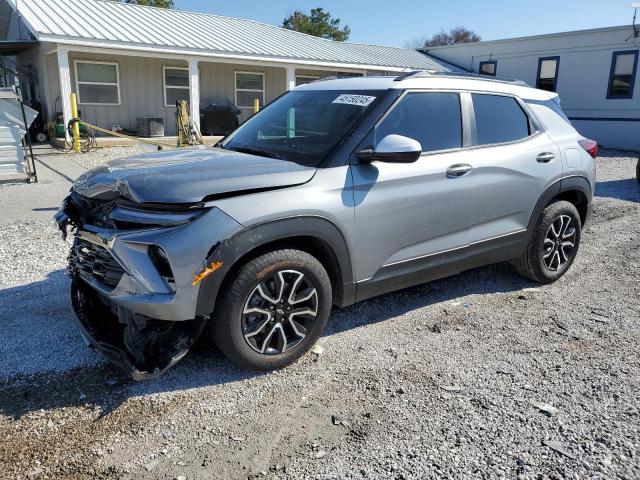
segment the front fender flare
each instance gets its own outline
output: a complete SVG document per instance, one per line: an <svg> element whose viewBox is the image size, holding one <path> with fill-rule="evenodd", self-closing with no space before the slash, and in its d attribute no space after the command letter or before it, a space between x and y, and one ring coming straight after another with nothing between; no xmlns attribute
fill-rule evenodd
<svg viewBox="0 0 640 480"><path fill-rule="evenodd" d="M213 310L221 287L225 278L238 260L255 249L273 242L301 236L317 238L329 247L335 258L340 276L340 292L339 305L347 305L355 302L355 287L350 253L346 241L339 228L332 222L324 217L316 216L295 216L270 221L249 227L238 232L231 237L220 242L215 246L206 260L207 265L213 262L223 262L221 268L201 281L196 310L198 315L210 315Z"/></svg>

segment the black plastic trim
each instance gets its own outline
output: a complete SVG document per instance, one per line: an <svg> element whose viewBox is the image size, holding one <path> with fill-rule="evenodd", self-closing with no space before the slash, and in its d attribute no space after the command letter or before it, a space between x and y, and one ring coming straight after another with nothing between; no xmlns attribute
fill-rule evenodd
<svg viewBox="0 0 640 480"><path fill-rule="evenodd" d="M196 311L198 315L209 315L213 311L217 297L225 277L240 258L254 250L269 243L301 236L317 238L330 248L338 267L340 278L340 284L336 286L337 296L333 302L339 306L346 306L355 302L355 287L350 253L346 241L339 228L332 222L324 217L316 216L293 216L279 219L259 224L240 231L230 238L220 242L206 260L207 264L214 262L223 262L223 266L218 270L204 279L201 284L198 296Z"/></svg>
<svg viewBox="0 0 640 480"><path fill-rule="evenodd" d="M539 199L528 223L527 231L529 238L532 233L537 221L543 210L553 198L563 193L575 190L579 191L584 194L587 201L587 221L591 215L592 205L592 188L588 179L583 176L570 176L558 180L548 187Z"/></svg>
<svg viewBox="0 0 640 480"><path fill-rule="evenodd" d="M385 266L379 269L373 277L357 284L357 296L356 301L360 301L390 292L447 277L475 268L513 259L519 256L527 245L527 232L522 230L465 246L427 256Z"/></svg>

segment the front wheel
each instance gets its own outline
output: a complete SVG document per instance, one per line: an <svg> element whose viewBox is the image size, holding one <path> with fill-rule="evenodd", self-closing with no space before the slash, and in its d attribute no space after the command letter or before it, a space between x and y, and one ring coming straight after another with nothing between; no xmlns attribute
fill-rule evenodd
<svg viewBox="0 0 640 480"><path fill-rule="evenodd" d="M555 281L567 272L576 257L581 238L581 222L579 214L575 206L567 201L558 201L547 206L543 211L535 227L525 253L515 261L516 269L522 276L541 283L550 283Z"/></svg>
<svg viewBox="0 0 640 480"><path fill-rule="evenodd" d="M226 356L240 367L255 370L270 370L282 368L292 363L309 350L319 337L327 323L332 303L331 284L327 272L317 259L306 252L290 249L285 249L267 253L249 261L240 267L227 284L228 291L220 292L221 298L210 321L210 333L215 344Z"/></svg>

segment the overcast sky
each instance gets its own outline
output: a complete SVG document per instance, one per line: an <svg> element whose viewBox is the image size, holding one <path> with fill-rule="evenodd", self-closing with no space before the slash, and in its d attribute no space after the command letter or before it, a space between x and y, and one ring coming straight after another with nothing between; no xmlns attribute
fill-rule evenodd
<svg viewBox="0 0 640 480"><path fill-rule="evenodd" d="M176 8L180 9L253 19L280 26L283 18L296 9L307 11L317 6L321 6L350 26L352 32L349 41L399 46L407 46L412 40L460 25L475 30L484 40L620 25L631 24L633 12L630 0L454 0L442 1L420 0L292 0L175 0Z"/></svg>

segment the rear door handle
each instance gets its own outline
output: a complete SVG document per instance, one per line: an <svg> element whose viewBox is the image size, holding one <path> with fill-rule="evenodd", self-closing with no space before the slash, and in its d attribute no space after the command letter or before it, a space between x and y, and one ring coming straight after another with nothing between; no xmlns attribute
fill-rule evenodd
<svg viewBox="0 0 640 480"><path fill-rule="evenodd" d="M542 163L548 163L555 158L554 154L550 152L543 152L545 153L540 153L537 157L537 162Z"/></svg>
<svg viewBox="0 0 640 480"><path fill-rule="evenodd" d="M472 169L471 165L467 164L454 164L449 167L446 171L447 177L452 178L457 178L462 176L468 173Z"/></svg>

